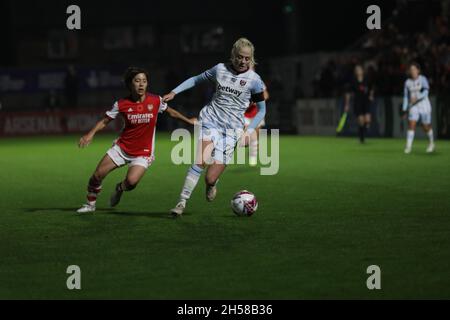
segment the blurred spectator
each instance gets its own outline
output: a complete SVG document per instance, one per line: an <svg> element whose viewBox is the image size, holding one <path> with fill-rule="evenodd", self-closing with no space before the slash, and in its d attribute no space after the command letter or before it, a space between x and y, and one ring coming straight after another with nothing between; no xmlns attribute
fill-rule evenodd
<svg viewBox="0 0 450 320"><path fill-rule="evenodd" d="M444 93L449 92L450 45L450 34L448 24L448 18L443 7L441 15L429 16L429 23L423 25L428 27L428 30L418 30L410 32L401 30L410 30L407 11L403 19L396 19L396 24L392 21L380 31L368 33L366 39L359 44L359 55L352 57L338 59L336 64L333 60L328 61L318 72L313 83L314 87L314 97L326 97L340 95L342 91L342 83L347 83L354 65L366 61L370 61L370 68L365 64L369 77L373 76L383 81L378 81L380 87L378 91L382 94L401 94L407 66L412 61L418 61L422 66L423 72L428 76L434 93ZM395 24L404 25L403 29Z"/></svg>
<svg viewBox="0 0 450 320"><path fill-rule="evenodd" d="M390 20L381 30L367 33L365 38L354 46L351 53L347 53L342 55L334 61L330 60L320 67L313 81L314 97L337 97L343 93L343 84L348 83L354 65L360 63L364 65L369 79L376 84L377 95L384 100L386 119L386 128L391 128L393 107L390 97L394 95L402 95L407 66L412 61L417 61L428 78L431 86L431 94L436 96L436 111L438 115L438 133L440 137L450 137L450 36L448 18L450 1L444 1L439 14L423 7L414 7L414 2L405 2L399 4L398 9ZM386 130L386 136L392 136L392 131Z"/></svg>
<svg viewBox="0 0 450 320"><path fill-rule="evenodd" d="M70 108L74 108L78 106L78 99L79 83L79 79L75 68L73 65L69 65L67 69L66 75L65 78L65 92L66 106Z"/></svg>
<svg viewBox="0 0 450 320"><path fill-rule="evenodd" d="M319 87L321 91L320 94L324 97L330 97L334 95L335 93L336 83L335 79L336 69L336 65L334 61L333 60L329 60L320 75L319 83Z"/></svg>
<svg viewBox="0 0 450 320"><path fill-rule="evenodd" d="M53 89L49 91L44 100L44 108L47 112L51 112L58 111L61 106L61 100L59 96L55 90Z"/></svg>

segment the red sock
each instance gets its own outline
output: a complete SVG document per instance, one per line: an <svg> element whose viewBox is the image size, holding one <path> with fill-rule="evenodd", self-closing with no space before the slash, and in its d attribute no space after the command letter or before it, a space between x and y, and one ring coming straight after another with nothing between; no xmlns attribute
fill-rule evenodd
<svg viewBox="0 0 450 320"><path fill-rule="evenodd" d="M101 180L98 180L95 176L91 176L91 179L90 177L87 189L88 193L87 194L87 200L90 205L95 205L95 203L97 199L98 194L100 193L102 188L101 184Z"/></svg>

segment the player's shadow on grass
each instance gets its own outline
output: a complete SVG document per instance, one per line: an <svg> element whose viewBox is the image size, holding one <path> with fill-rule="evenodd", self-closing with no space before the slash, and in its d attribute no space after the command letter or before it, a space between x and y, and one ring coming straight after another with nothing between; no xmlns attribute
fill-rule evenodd
<svg viewBox="0 0 450 320"><path fill-rule="evenodd" d="M169 211L165 212L146 212L124 211L120 211L116 209L106 208L97 208L94 213L77 213L76 210L79 209L74 207L70 208L66 208L59 207L57 208L23 208L24 212L31 213L47 213L59 211L72 213L78 216L90 215L98 213L104 214L119 215L134 217L141 217L163 219L174 219L169 213ZM188 216L191 214L188 212L183 214L183 216Z"/></svg>
<svg viewBox="0 0 450 320"><path fill-rule="evenodd" d="M426 153L426 152L421 150L415 151L413 150L411 154L409 156L431 157L434 157L442 155L437 151L435 151L431 153Z"/></svg>
<svg viewBox="0 0 450 320"><path fill-rule="evenodd" d="M160 212L162 211L154 212L145 212L125 211L120 211L110 210L107 212L103 212L107 214L135 217L155 218L158 219L173 219L173 218L168 211ZM189 213L185 213L187 214L182 214L185 215L189 215Z"/></svg>
<svg viewBox="0 0 450 320"><path fill-rule="evenodd" d="M47 208L26 208L22 209L26 212L31 213L43 213L57 211L69 212L76 213L77 209L79 209L78 207L74 207L66 208L68 207L61 208L63 207L55 208L51 208L45 207ZM96 211L107 211L110 209L104 208L97 208Z"/></svg>

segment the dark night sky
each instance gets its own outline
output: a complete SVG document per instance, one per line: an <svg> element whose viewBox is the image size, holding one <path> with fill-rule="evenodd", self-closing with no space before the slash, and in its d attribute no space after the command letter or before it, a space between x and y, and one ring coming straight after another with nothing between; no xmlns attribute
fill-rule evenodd
<svg viewBox="0 0 450 320"><path fill-rule="evenodd" d="M183 1L157 0L139 2L121 1L90 1L86 0L40 1L25 1L1 0L0 7L3 18L0 22L0 35L5 43L14 45L12 30L39 30L45 34L47 29L65 26L65 8L70 4L78 4L82 10L82 22L84 30L101 26L126 25L133 21L138 24L140 21L157 23L164 28L169 28L182 24L220 23L238 28L244 36L251 38L264 55L281 55L286 53L286 40L292 31L291 22L296 19L297 29L296 40L298 53L324 50L339 50L345 48L366 32L367 6L371 4L378 4L382 11L382 21L390 16L397 1L364 0L360 1L278 0L255 1L233 0L222 1L210 0ZM295 10L289 14L284 13L285 5L291 1L296 2ZM8 52L3 50L3 65L7 60Z"/></svg>
<svg viewBox="0 0 450 320"><path fill-rule="evenodd" d="M346 47L367 31L366 24L367 17L366 10L369 5L376 4L380 6L382 18L384 20L390 16L395 6L395 1L299 1L298 16L298 21L300 37L304 41L300 45L300 50L312 51L317 50L338 50Z"/></svg>

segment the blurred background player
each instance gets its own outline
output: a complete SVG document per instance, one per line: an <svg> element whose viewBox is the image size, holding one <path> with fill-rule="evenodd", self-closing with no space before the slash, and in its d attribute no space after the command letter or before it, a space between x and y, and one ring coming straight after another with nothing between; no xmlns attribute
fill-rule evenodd
<svg viewBox="0 0 450 320"><path fill-rule="evenodd" d="M249 166L257 166L258 143L259 133L259 129L265 125L265 121L263 118L257 126L254 132L250 135L249 150ZM249 126L251 122L256 115L258 111L258 109L255 102L251 102L250 105L244 113L245 129ZM267 89L265 86L264 91L264 99L266 102L269 98L269 94Z"/></svg>
<svg viewBox="0 0 450 320"><path fill-rule="evenodd" d="M119 115L124 119L125 125L118 139L114 141L113 145L99 163L88 183L87 203L76 211L82 213L95 211L97 197L101 190L102 181L111 171L128 164L128 169L125 179L117 184L109 202L112 208L119 203L123 191L130 191L135 188L154 159L154 148L155 130L158 114L167 111L172 117L193 125L196 118L188 119L167 105L159 96L147 93L148 81L148 73L144 69L129 67L124 76L124 82L131 95L115 102L112 109L106 112L105 116L85 135L79 140L79 147L86 147L91 143L96 133L104 128Z"/></svg>
<svg viewBox="0 0 450 320"><path fill-rule="evenodd" d="M369 82L361 65L356 65L354 69L354 77L348 86L345 96L344 112L348 112L350 108L350 102L353 97L353 105L354 113L357 118L358 124L358 135L361 143L365 143L365 137L371 123L371 117L370 108L371 104L374 99L374 90L372 84Z"/></svg>
<svg viewBox="0 0 450 320"><path fill-rule="evenodd" d="M409 77L405 82L404 86L403 105L402 109L406 117L406 112L408 112L408 126L406 147L404 151L408 155L411 151L415 133L416 125L420 118L423 128L429 139L429 144L426 150L427 154L433 152L435 148L433 133L431 122L432 119L431 114L431 104L428 97L429 93L429 84L427 78L420 74L420 65L414 62L409 65Z"/></svg>
<svg viewBox="0 0 450 320"><path fill-rule="evenodd" d="M206 186L206 197L208 201L214 201L217 192L216 183L233 156L234 150L239 140L244 145L248 144L250 136L264 117L266 108L264 97L264 85L259 75L252 69L255 65L254 53L255 49L252 43L247 38L240 38L234 44L231 51L231 63L220 63L199 75L192 77L185 81L168 94L163 97L163 101L170 101L178 94L208 80L216 85L216 90L212 99L200 112L199 121L201 125L199 148L196 161L189 169L177 205L170 211L175 217L182 214L204 168L208 165L205 177ZM241 135L244 125L244 112L248 107L250 101L254 101L258 110L256 115L248 126L246 131Z"/></svg>

